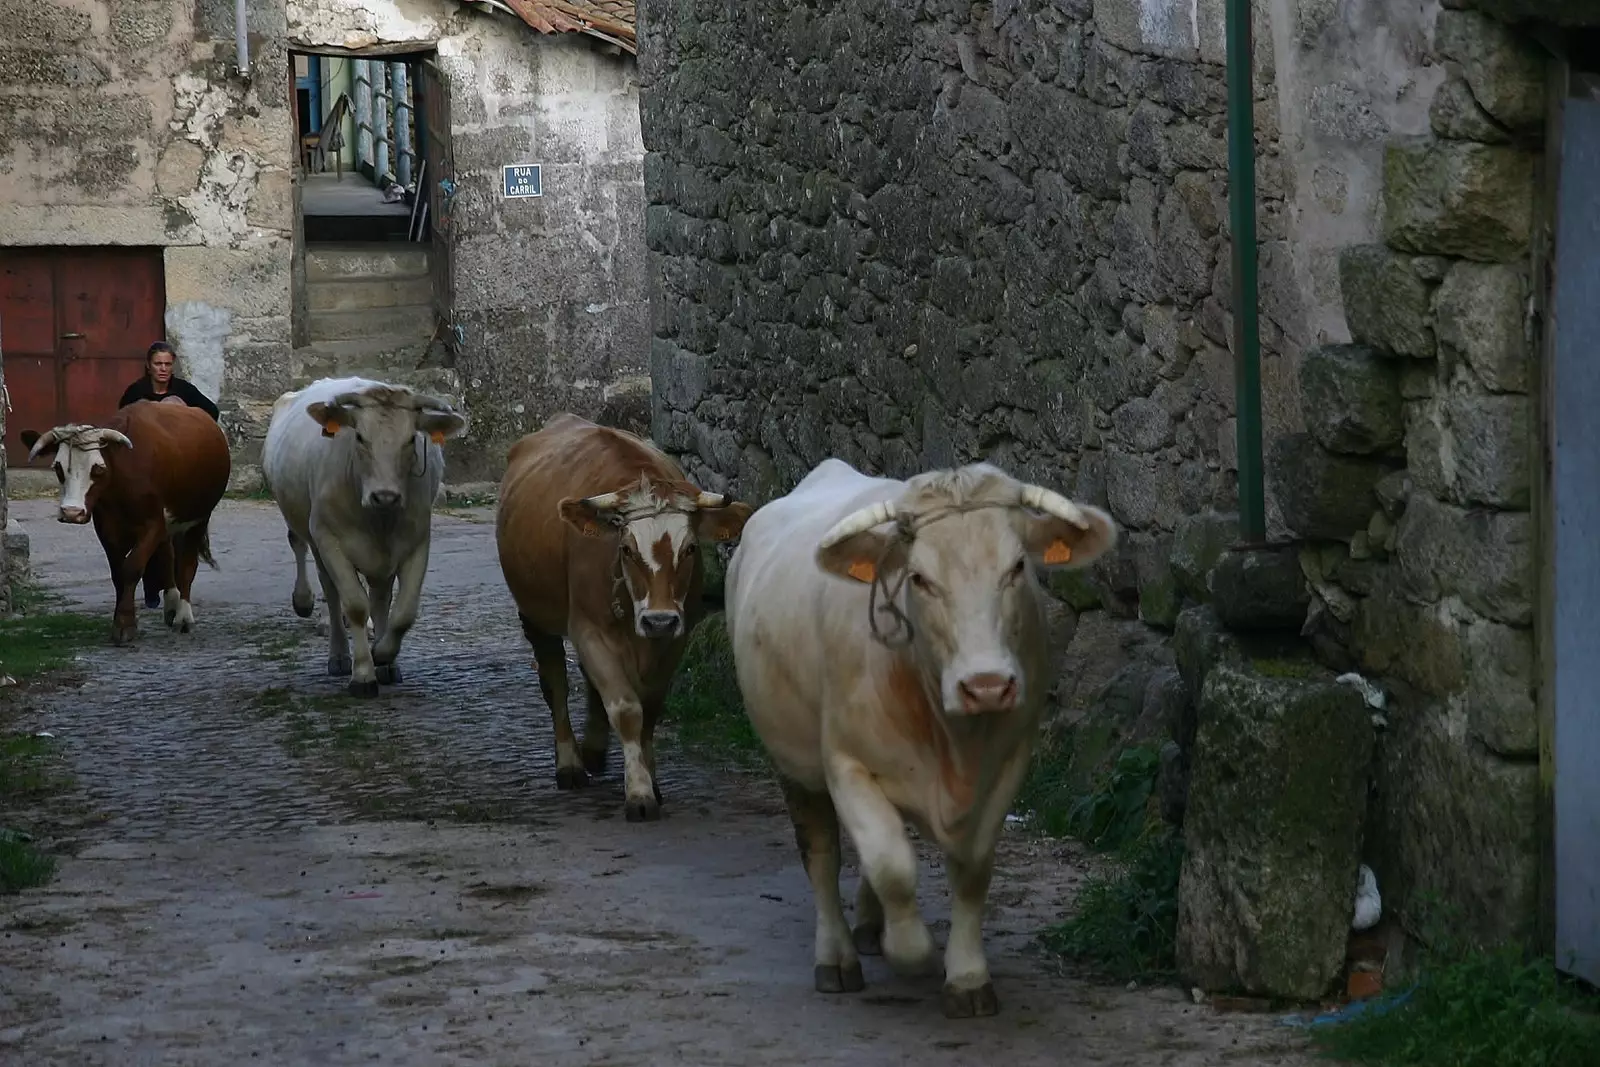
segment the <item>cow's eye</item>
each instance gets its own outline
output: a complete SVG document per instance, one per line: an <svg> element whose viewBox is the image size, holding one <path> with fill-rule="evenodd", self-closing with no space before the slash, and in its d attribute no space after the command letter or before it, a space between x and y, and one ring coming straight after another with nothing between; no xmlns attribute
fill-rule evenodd
<svg viewBox="0 0 1600 1067"><path fill-rule="evenodd" d="M684 547L680 553L685 557L691 557L698 553L699 547L697 543L691 540Z"/></svg>
<svg viewBox="0 0 1600 1067"><path fill-rule="evenodd" d="M933 585L922 573L913 571L909 574L909 579L912 585L921 592L930 594L933 590Z"/></svg>
<svg viewBox="0 0 1600 1067"><path fill-rule="evenodd" d="M1007 581L1014 582L1020 580L1024 574L1026 569L1026 561L1022 558L1018 558L1007 573Z"/></svg>

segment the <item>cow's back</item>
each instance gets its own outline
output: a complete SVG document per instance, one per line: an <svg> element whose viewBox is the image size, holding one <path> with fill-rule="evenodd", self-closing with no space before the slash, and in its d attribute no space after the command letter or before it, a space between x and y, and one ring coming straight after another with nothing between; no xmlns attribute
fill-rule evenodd
<svg viewBox="0 0 1600 1067"><path fill-rule="evenodd" d="M597 573L604 579L614 561L602 541L572 532L559 513L560 500L570 497L587 497L613 491L637 482L642 471L656 480L683 482L682 470L663 454L632 434L598 425L575 415L561 413L511 446L501 486L495 533L502 570L519 611L545 632L566 634L572 586L582 587Z"/></svg>
<svg viewBox="0 0 1600 1067"><path fill-rule="evenodd" d="M865 476L841 460L831 459L818 466L792 492L758 509L746 524L726 578L726 620L741 689L753 723L781 771L813 787L821 788L821 710L826 702L830 679L864 675L875 647L867 632L868 587L825 574L814 560L820 539L843 517L876 501L891 499L903 491L904 482Z"/></svg>
<svg viewBox="0 0 1600 1067"><path fill-rule="evenodd" d="M107 426L126 435L133 444L132 450L114 450L114 484L121 499L141 498L167 512L180 521L197 521L208 516L225 493L231 468L227 440L219 425L200 408L142 400L119 410Z"/></svg>

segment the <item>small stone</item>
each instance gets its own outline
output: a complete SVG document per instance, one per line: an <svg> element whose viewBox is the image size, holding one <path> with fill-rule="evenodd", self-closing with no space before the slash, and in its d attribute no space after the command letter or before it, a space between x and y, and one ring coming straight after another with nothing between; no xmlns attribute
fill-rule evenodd
<svg viewBox="0 0 1600 1067"><path fill-rule="evenodd" d="M1532 223L1536 154L1511 147L1432 140L1391 144L1386 150L1384 174L1384 236L1389 245L1402 251L1446 255L1487 262L1505 262L1527 257Z"/></svg>
<svg viewBox="0 0 1600 1067"><path fill-rule="evenodd" d="M1360 530L1351 536L1350 547L1350 558L1356 560L1366 560L1372 557L1369 534L1366 530Z"/></svg>
<svg viewBox="0 0 1600 1067"><path fill-rule="evenodd" d="M1382 478L1374 485L1374 491L1385 514L1392 519L1398 519L1403 512L1412 488L1409 475L1403 470L1396 470Z"/></svg>
<svg viewBox="0 0 1600 1067"><path fill-rule="evenodd" d="M1417 274L1408 258L1399 256L1380 243L1347 247L1339 252L1339 276L1346 317L1353 340L1402 356L1432 358L1435 352L1435 338L1431 327L1430 285Z"/></svg>
<svg viewBox="0 0 1600 1067"><path fill-rule="evenodd" d="M1310 598L1297 549L1230 550L1221 556L1212 577L1213 603L1224 626L1237 630L1262 630L1283 629L1297 632L1304 623Z"/></svg>
<svg viewBox="0 0 1600 1067"><path fill-rule="evenodd" d="M1530 514L1481 510L1463 510L1435 500L1424 494L1414 494L1398 527L1394 551L1406 595L1420 602L1436 602L1446 596L1456 596L1478 613L1496 621L1525 626L1533 624L1532 598L1534 585L1532 520Z"/></svg>
<svg viewBox="0 0 1600 1067"><path fill-rule="evenodd" d="M1387 584L1376 583L1371 595L1359 603L1352 633L1363 671L1396 677L1429 694L1443 696L1458 692L1465 683L1466 657L1461 629L1446 609L1409 603Z"/></svg>
<svg viewBox="0 0 1600 1067"><path fill-rule="evenodd" d="M1302 413L1309 433L1325 448L1332 452L1361 455L1386 451L1400 444L1405 433L1398 369L1394 363L1383 359L1377 350L1363 345L1324 345L1304 353L1299 368Z"/></svg>
<svg viewBox="0 0 1600 1067"><path fill-rule="evenodd" d="M1238 539L1238 519L1233 513L1206 512L1181 518L1174 528L1171 557L1171 568L1180 591L1196 601L1206 601L1210 595L1210 578L1217 561L1226 549Z"/></svg>
<svg viewBox="0 0 1600 1067"><path fill-rule="evenodd" d="M1510 758L1532 758L1538 754L1538 723L1533 680L1535 665L1533 634L1530 629L1509 627L1494 622L1478 621L1468 625L1466 640L1467 670L1466 694L1469 729L1492 751Z"/></svg>
<svg viewBox="0 0 1600 1067"><path fill-rule="evenodd" d="M1284 435L1273 442L1266 466L1270 489L1279 504L1285 523L1299 537L1318 540L1347 540L1366 523L1365 517L1376 503L1372 487L1395 467L1385 462L1361 457L1336 455L1320 447L1307 433Z"/></svg>
<svg viewBox="0 0 1600 1067"><path fill-rule="evenodd" d="M1462 355L1486 390L1493 392L1527 392L1531 360L1525 329L1527 284L1525 272L1519 267L1458 262L1450 269L1435 296L1436 329L1439 341Z"/></svg>
<svg viewBox="0 0 1600 1067"><path fill-rule="evenodd" d="M1181 748L1173 740L1167 740L1161 745L1157 787L1162 819L1171 826L1178 827L1182 825L1188 786L1188 773Z"/></svg>
<svg viewBox="0 0 1600 1067"><path fill-rule="evenodd" d="M1087 570L1064 570L1058 569L1048 574L1047 585L1050 591L1076 611L1090 610L1102 606L1101 591Z"/></svg>
<svg viewBox="0 0 1600 1067"><path fill-rule="evenodd" d="M1434 133L1442 139L1474 141L1493 144L1510 143L1510 135L1501 127L1479 106L1466 80L1459 71L1451 70L1436 91L1429 110L1430 125Z"/></svg>
<svg viewBox="0 0 1600 1067"><path fill-rule="evenodd" d="M1544 120L1547 54L1526 34L1518 32L1506 24L1474 11L1444 10L1439 13L1435 28L1435 47L1441 55L1458 63L1474 100L1495 123L1515 132L1540 131Z"/></svg>
<svg viewBox="0 0 1600 1067"><path fill-rule="evenodd" d="M1185 857L1181 876L1177 944L1179 970L1188 981L1205 989L1236 989L1249 994L1314 999L1326 993L1344 963L1359 865L1374 737L1366 705L1357 689L1329 681L1261 676L1224 663L1210 671L1204 686L1185 813Z"/></svg>
<svg viewBox="0 0 1600 1067"><path fill-rule="evenodd" d="M1384 543L1393 527L1393 524L1381 509L1374 511L1369 520L1366 530L1369 546L1380 546Z"/></svg>
<svg viewBox="0 0 1600 1067"><path fill-rule="evenodd" d="M1160 574L1140 585L1137 617L1148 625L1165 630L1172 630L1183 601L1171 572Z"/></svg>

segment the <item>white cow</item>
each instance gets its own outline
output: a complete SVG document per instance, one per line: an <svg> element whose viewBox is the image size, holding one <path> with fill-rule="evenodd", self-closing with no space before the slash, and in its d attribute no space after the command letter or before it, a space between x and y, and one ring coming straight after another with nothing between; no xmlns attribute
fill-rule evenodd
<svg viewBox="0 0 1600 1067"><path fill-rule="evenodd" d="M727 624L747 713L777 768L816 903L815 986L824 993L863 989L859 953L883 952L895 970L915 975L929 967L934 945L916 904L917 858L903 826L907 818L945 853L953 901L945 960L944 1011L950 1018L992 1014L999 1009L982 944L981 923L999 831L1029 764L1051 675L1040 569L1086 566L1116 544L1116 529L1106 513L1020 482L987 463L923 474L906 481L867 477L836 458L819 464L791 493L762 507L749 519L726 578ZM839 888L841 822L855 844L863 867L854 933L845 921Z"/></svg>
<svg viewBox="0 0 1600 1067"><path fill-rule="evenodd" d="M400 642L415 621L430 548L432 505L443 481L443 440L465 433L467 422L444 401L400 386L358 378L322 379L278 398L266 438L263 462L264 476L286 522L297 570L292 602L300 617L310 617L315 601L306 574L307 549L315 558L329 616L329 675L352 675L351 694L376 695L380 681L388 685L402 680L397 658ZM346 630L355 637L353 663Z"/></svg>

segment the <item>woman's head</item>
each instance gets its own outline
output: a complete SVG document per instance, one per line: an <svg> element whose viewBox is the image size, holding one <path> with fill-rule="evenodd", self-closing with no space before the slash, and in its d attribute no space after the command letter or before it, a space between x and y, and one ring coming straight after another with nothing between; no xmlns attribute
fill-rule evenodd
<svg viewBox="0 0 1600 1067"><path fill-rule="evenodd" d="M174 373L175 357L173 347L165 341L157 341L151 345L147 351L147 373L154 383L164 385L170 381Z"/></svg>

